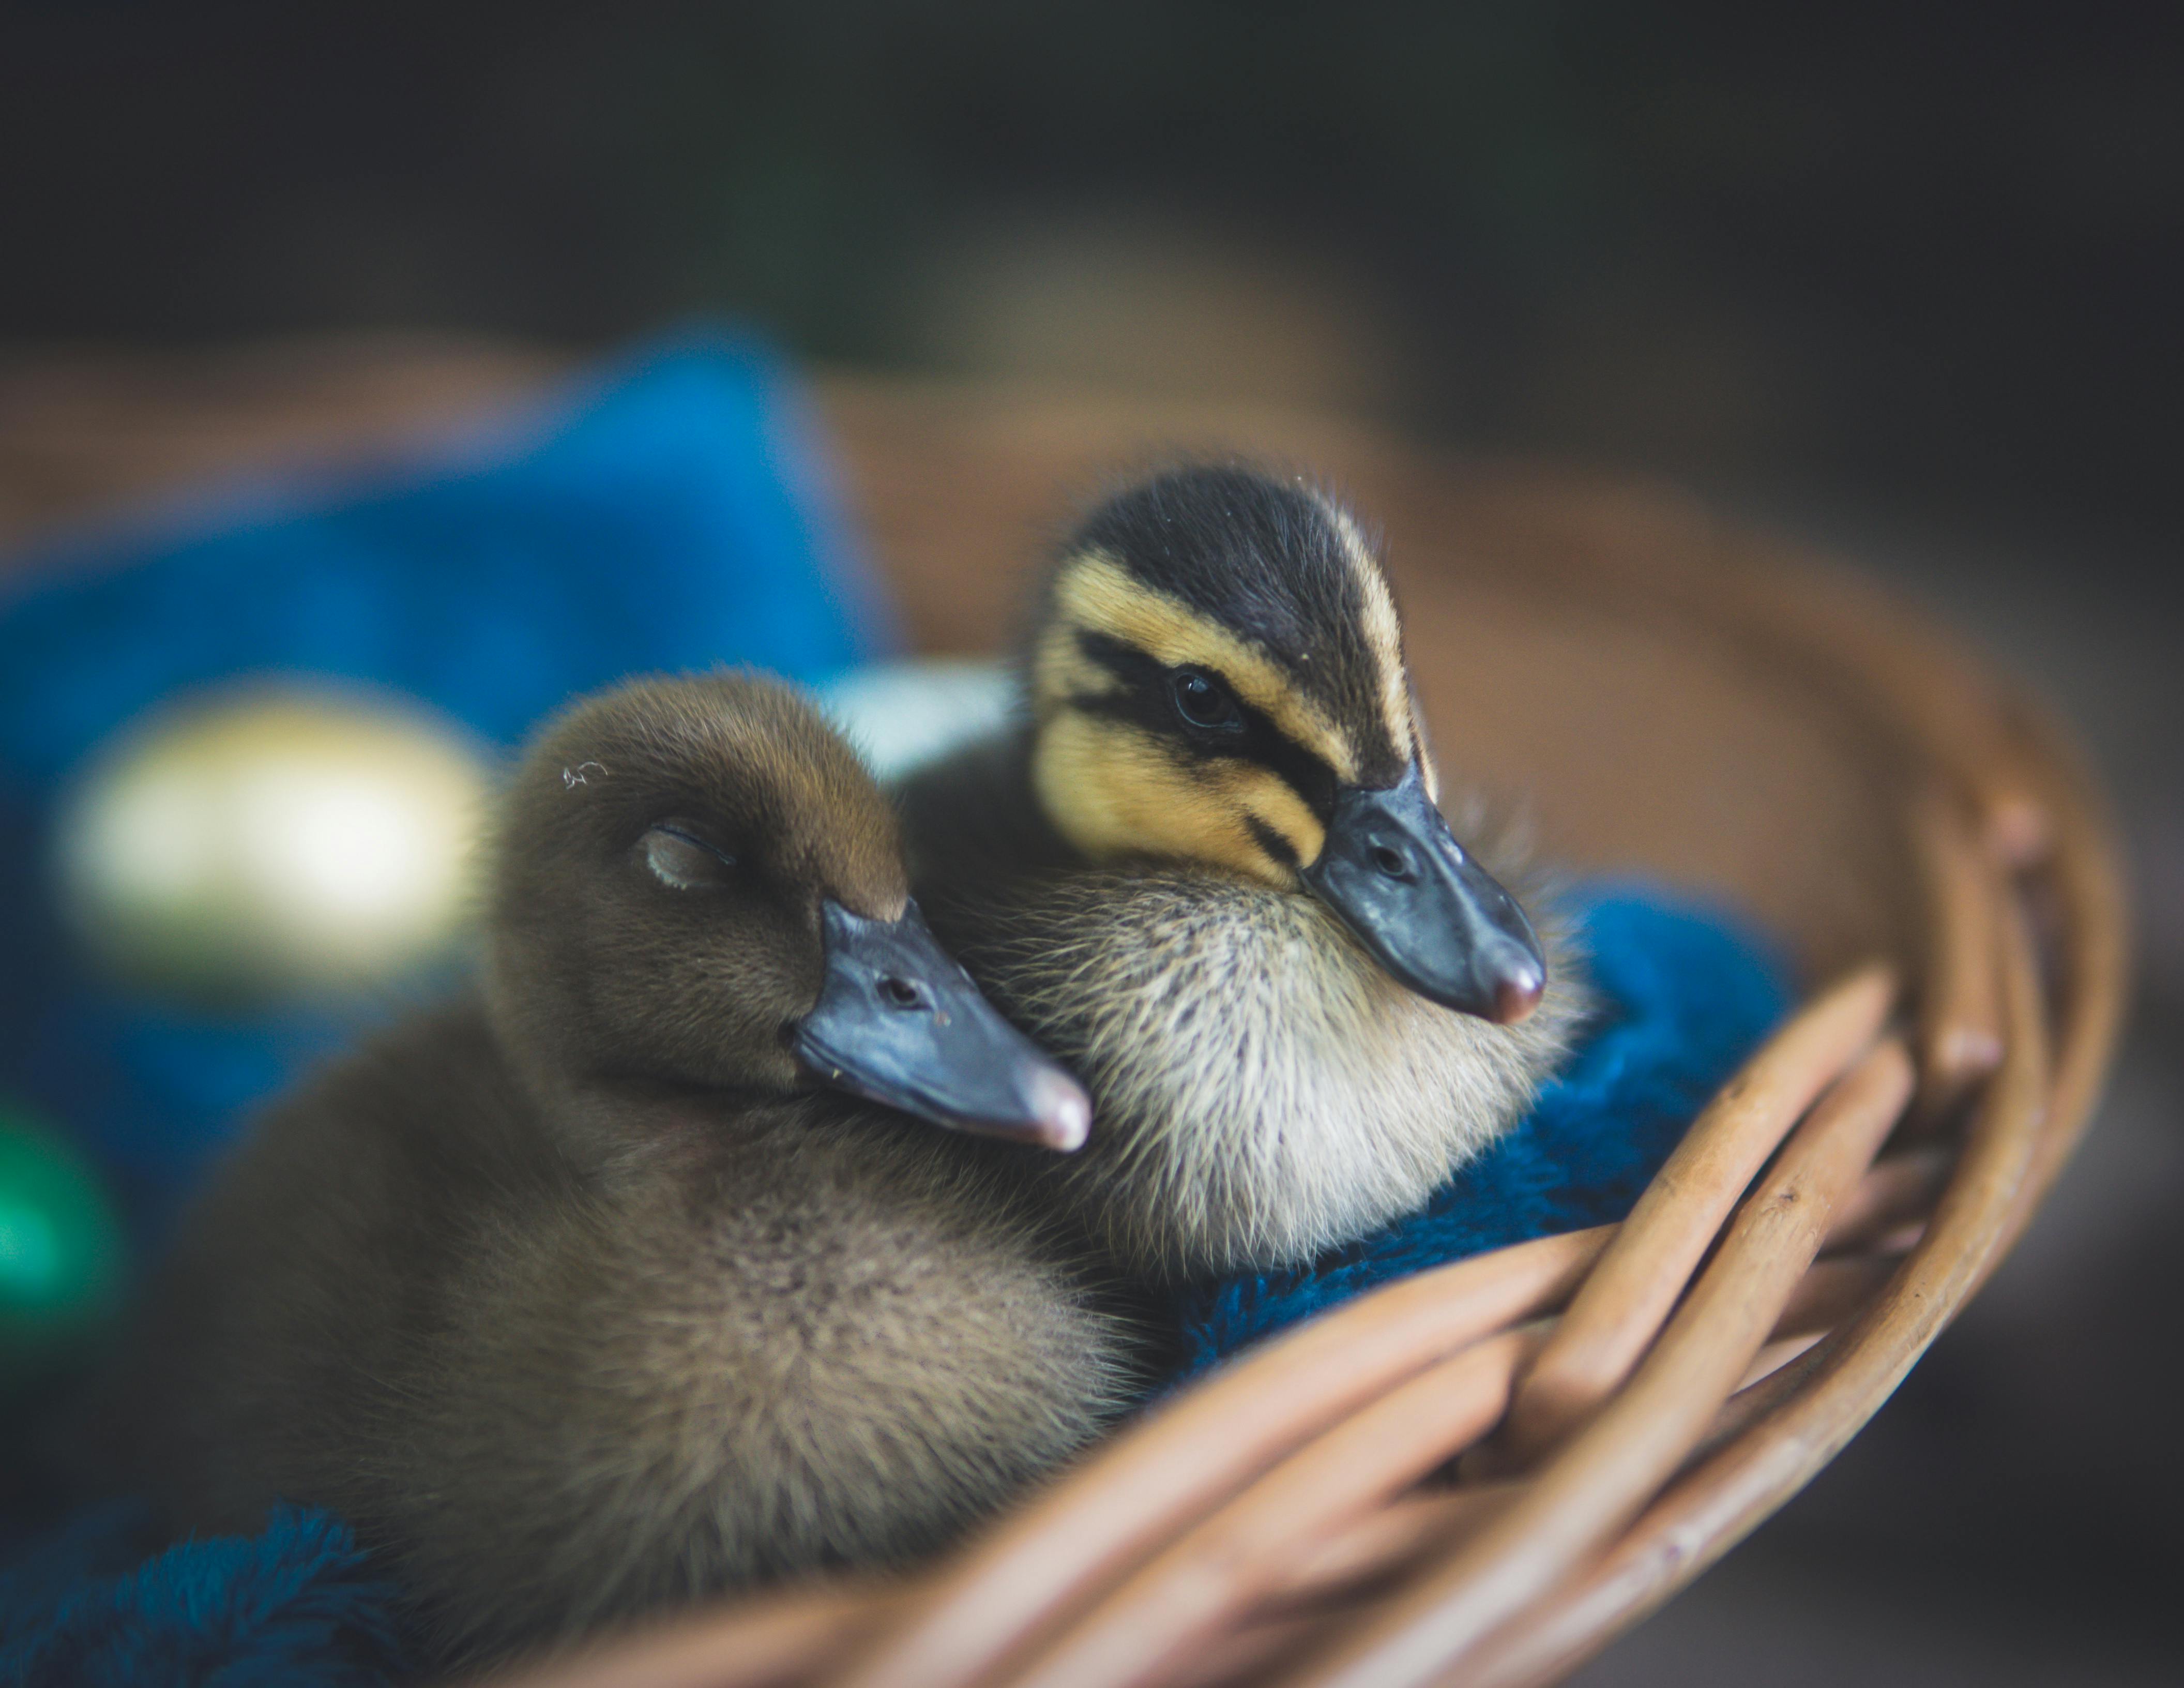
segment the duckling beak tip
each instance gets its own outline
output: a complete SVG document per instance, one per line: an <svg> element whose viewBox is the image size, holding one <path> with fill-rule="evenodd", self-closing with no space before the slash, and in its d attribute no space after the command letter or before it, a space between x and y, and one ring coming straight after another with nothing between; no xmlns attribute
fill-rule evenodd
<svg viewBox="0 0 2184 1688"><path fill-rule="evenodd" d="M1498 983L1494 994L1492 1013L1488 1017L1495 1024L1513 1025L1524 1022L1537 1008L1544 994L1544 979L1535 972L1521 978L1507 977Z"/></svg>
<svg viewBox="0 0 2184 1688"><path fill-rule="evenodd" d="M1080 1086L1057 1069L1045 1067L1034 1073L1028 1087L1030 1111L1037 1127L1033 1140L1054 1152L1075 1153L1088 1141L1093 1112L1089 1097Z"/></svg>

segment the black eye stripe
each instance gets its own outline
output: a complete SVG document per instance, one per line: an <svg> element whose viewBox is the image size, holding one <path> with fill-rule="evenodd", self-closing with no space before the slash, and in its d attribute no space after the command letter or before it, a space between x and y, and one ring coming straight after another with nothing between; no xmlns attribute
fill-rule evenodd
<svg viewBox="0 0 2184 1688"><path fill-rule="evenodd" d="M1262 850L1279 864L1294 869L1300 864L1297 851L1288 838L1256 816L1246 813L1245 818L1246 827Z"/></svg>
<svg viewBox="0 0 2184 1688"><path fill-rule="evenodd" d="M1121 683L1119 691L1072 694L1069 701L1082 712L1131 723L1204 760L1242 760L1266 768L1284 781L1312 811L1323 818L1331 811L1340 780L1323 758L1292 740L1264 714L1240 696L1217 670L1201 666L1199 670L1222 685L1236 706L1240 728L1189 734L1179 725L1170 691L1173 671L1139 649L1105 633L1079 629L1077 637L1081 651Z"/></svg>

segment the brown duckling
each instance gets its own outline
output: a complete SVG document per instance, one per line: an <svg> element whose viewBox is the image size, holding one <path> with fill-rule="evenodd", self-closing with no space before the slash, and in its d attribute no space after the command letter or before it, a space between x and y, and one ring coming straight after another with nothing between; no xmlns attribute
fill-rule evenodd
<svg viewBox="0 0 2184 1688"><path fill-rule="evenodd" d="M917 892L939 933L993 999L1089 1085L1102 1123L1098 1142L1048 1175L1067 1209L1133 1274L1166 1279L1294 1263L1411 1210L1519 1117L1562 1057L1585 1000L1578 967L1555 921L1535 926L1505 882L1532 894L1521 853L1491 838L1467 850L1442 815L1390 590L1357 521L1318 487L1232 466L1193 466L1156 476L1101 506L1066 545L1039 601L1017 723L908 777L900 793Z"/></svg>
<svg viewBox="0 0 2184 1688"><path fill-rule="evenodd" d="M543 733L515 774L498 824L482 992L395 1029L265 1117L193 1215L148 1324L148 1348L129 1387L154 1481L180 1526L254 1529L276 1497L339 1512L410 1595L443 1662L568 1639L649 1609L814 1568L898 1561L933 1550L1091 1438L1128 1395L1131 1339L968 1132L1074 1149L1089 1120L1083 1091L988 1006L926 931L909 896L893 812L842 742L785 688L751 677L636 683L576 706Z"/></svg>

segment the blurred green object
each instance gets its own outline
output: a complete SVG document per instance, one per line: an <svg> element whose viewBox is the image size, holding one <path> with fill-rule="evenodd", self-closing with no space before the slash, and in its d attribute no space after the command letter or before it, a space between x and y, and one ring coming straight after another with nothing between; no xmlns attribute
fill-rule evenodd
<svg viewBox="0 0 2184 1688"><path fill-rule="evenodd" d="M107 1327L121 1306L125 1284L127 1253L120 1220L92 1170L57 1134L25 1111L0 1102L0 1396L10 1395L79 1357Z"/></svg>

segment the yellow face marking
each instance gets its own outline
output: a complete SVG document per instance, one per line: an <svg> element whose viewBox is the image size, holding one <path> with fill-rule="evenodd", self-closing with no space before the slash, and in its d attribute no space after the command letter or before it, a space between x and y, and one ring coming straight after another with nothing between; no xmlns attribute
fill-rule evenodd
<svg viewBox="0 0 2184 1688"><path fill-rule="evenodd" d="M1034 701L1041 718L1063 705L1072 692L1101 692L1117 683L1078 649L1075 635L1081 631L1106 633L1170 666L1195 666L1212 670L1295 744L1319 755L1346 783L1357 778L1357 754L1347 738L1266 656L1223 627L1176 599L1135 582L1116 561L1095 550L1067 565L1056 584L1054 620L1042 637L1035 659Z"/></svg>
<svg viewBox="0 0 2184 1688"><path fill-rule="evenodd" d="M1094 861L1134 854L1178 857L1217 864L1286 890L1297 883L1295 871L1268 854L1254 836L1246 817L1254 818L1284 839L1304 864L1315 860L1325 840L1321 823L1284 780L1268 770L1245 760L1200 761L1134 726L1065 708L1046 720L1037 739L1033 764L1034 783L1048 817L1075 848Z"/></svg>
<svg viewBox="0 0 2184 1688"><path fill-rule="evenodd" d="M1381 711L1395 745L1406 760L1418 750L1418 744L1407 666L1404 660L1400 619L1383 571L1351 517L1338 505L1323 497L1322 503L1339 535L1346 557L1361 591L1366 640L1373 655L1379 682Z"/></svg>

